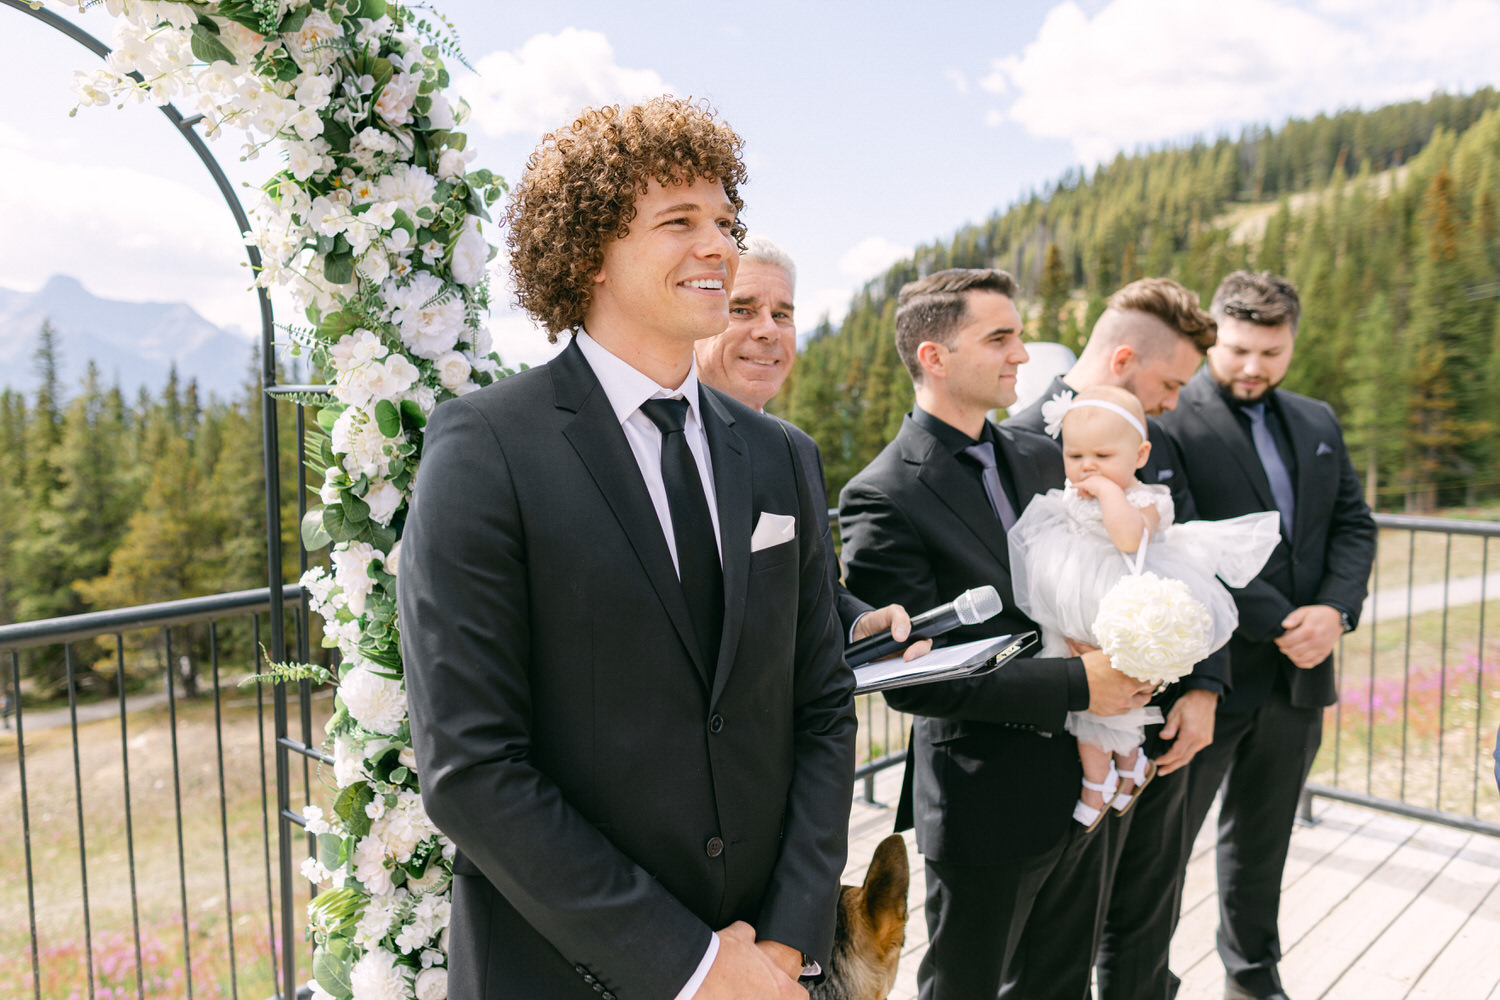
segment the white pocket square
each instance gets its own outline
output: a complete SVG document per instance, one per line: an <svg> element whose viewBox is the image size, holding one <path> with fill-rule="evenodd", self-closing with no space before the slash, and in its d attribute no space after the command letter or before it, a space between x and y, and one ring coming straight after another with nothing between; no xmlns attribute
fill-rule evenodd
<svg viewBox="0 0 1500 1000"><path fill-rule="evenodd" d="M1333 449L1327 442L1319 442L1315 451L1316 457L1333 453Z"/></svg>
<svg viewBox="0 0 1500 1000"><path fill-rule="evenodd" d="M1160 482L1164 482L1174 477L1174 470L1169 468L1165 469L1159 469L1157 473L1159 483Z"/></svg>
<svg viewBox="0 0 1500 1000"><path fill-rule="evenodd" d="M796 536L796 521L795 516L762 512L751 538L751 553L770 547L793 540Z"/></svg>

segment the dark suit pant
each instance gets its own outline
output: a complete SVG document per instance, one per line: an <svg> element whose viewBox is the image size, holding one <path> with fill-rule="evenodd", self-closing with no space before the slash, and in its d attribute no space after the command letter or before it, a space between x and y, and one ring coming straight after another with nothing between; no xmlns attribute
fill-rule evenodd
<svg viewBox="0 0 1500 1000"><path fill-rule="evenodd" d="M1167 775L1158 775L1141 793L1140 798L1127 814L1107 820L1112 857L1106 919L1097 958L1097 981L1100 1000L1172 1000L1179 980L1169 970L1169 949L1181 896L1183 875L1191 843L1187 835L1188 767Z"/></svg>
<svg viewBox="0 0 1500 1000"><path fill-rule="evenodd" d="M1222 785L1217 854L1220 924L1216 943L1227 974L1253 995L1265 996L1282 989L1277 966L1281 956L1278 926L1281 883L1299 799L1321 742L1322 709L1293 707L1283 687L1277 684L1260 707L1248 712L1217 713L1214 742L1197 755L1189 768L1187 838L1192 843Z"/></svg>
<svg viewBox="0 0 1500 1000"><path fill-rule="evenodd" d="M1073 822L1062 842L1043 855L994 866L968 866L926 861L928 948L918 968L919 999L924 1000L1081 1000L1088 997L1091 962L1102 926L1104 877L1109 851L1103 825L1092 833Z"/></svg>

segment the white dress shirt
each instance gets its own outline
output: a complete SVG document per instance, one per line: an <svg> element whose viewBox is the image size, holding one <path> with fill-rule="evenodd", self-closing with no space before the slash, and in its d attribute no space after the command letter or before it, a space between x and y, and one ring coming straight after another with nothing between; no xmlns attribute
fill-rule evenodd
<svg viewBox="0 0 1500 1000"><path fill-rule="evenodd" d="M658 398L685 398L688 404L684 435L696 462L711 516L722 563L722 546L712 469L704 425L699 412L700 396L695 357L683 382L677 389L665 388L606 349L581 329L576 335L578 346L603 389L621 425L648 490L675 566L680 570L667 495L661 469L662 433L640 408L645 401ZM695 972L678 993L675 1000L692 1000L702 985L719 950L719 939L715 933Z"/></svg>
<svg viewBox="0 0 1500 1000"><path fill-rule="evenodd" d="M688 406L684 435L698 468L722 561L722 545L711 460L700 409L700 393L695 357L682 384L676 388L663 387L592 339L585 330L576 334L578 346L605 392L620 423L645 482L675 566L680 570L669 505L661 469L662 433L639 407L649 399L685 398Z"/></svg>

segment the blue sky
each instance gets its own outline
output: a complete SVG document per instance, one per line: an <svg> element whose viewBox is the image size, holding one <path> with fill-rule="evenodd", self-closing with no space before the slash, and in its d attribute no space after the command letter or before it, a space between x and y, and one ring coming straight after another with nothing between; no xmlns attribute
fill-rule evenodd
<svg viewBox="0 0 1500 1000"><path fill-rule="evenodd" d="M808 330L826 310L838 318L855 288L912 249L990 214L1080 163L1090 165L1123 150L1352 106L1365 106L1500 83L1500 0L1069 0L1065 2L761 3L724 15L725 5L552 1L542 4L434 0L455 24L476 77L454 64L455 85L475 106L469 130L481 164L514 179L539 136L583 105L627 101L663 91L707 98L745 138L751 180L744 190L748 227L781 243L798 262L798 324ZM0 286L27 290L59 271L76 275L97 294L137 300L187 300L214 322L254 329L256 312L234 225L195 157L154 108L86 109L69 119L71 70L96 65L88 52L17 11L0 7L0 86L13 96L0 111ZM498 309L491 324L506 361L538 361L549 353L545 340L519 315ZM273 160L240 163L238 141L220 141L215 151L237 181L256 184L276 166ZM57 8L107 39L110 20L101 5L84 15Z"/></svg>

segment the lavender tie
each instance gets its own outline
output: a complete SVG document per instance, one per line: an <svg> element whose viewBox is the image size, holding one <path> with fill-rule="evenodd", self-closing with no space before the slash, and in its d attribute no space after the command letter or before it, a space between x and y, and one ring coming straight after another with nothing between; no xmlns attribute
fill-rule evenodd
<svg viewBox="0 0 1500 1000"><path fill-rule="evenodd" d="M1242 407L1251 422L1251 433L1255 448L1268 479L1273 497L1279 512L1286 537L1291 540L1295 506L1295 499L1291 478L1266 421L1265 405L1264 401Z"/></svg>
<svg viewBox="0 0 1500 1000"><path fill-rule="evenodd" d="M990 442L986 441L964 448L964 452L978 463L982 468L982 481L993 511L1001 523L1004 530L1008 532L1016 522L1017 516L1000 482L993 446Z"/></svg>

